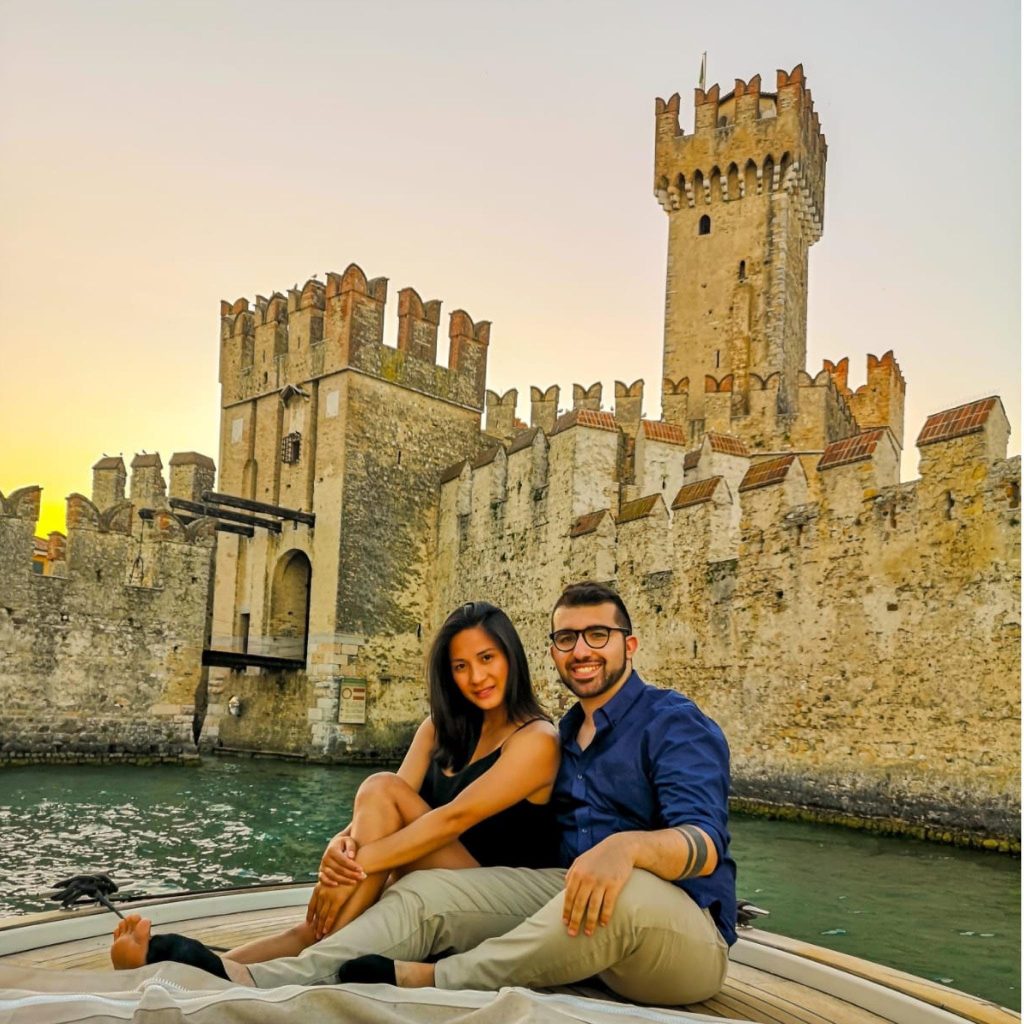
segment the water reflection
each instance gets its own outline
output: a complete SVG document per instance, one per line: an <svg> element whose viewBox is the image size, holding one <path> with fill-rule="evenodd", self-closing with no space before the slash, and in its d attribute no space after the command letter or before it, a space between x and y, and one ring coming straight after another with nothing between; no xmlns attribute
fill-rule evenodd
<svg viewBox="0 0 1024 1024"><path fill-rule="evenodd" d="M157 895L189 889L251 884L260 881L302 881L313 877L324 843L343 824L364 771L340 767L298 766L264 762L210 760L197 767L163 768L55 767L16 769L5 773L6 794L0 807L0 915L46 909L46 891L57 878L86 871L105 871L118 881L124 895Z"/></svg>

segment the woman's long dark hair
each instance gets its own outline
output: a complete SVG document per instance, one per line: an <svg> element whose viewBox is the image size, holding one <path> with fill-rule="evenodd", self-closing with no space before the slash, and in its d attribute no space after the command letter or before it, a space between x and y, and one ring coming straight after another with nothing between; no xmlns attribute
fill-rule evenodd
<svg viewBox="0 0 1024 1024"><path fill-rule="evenodd" d="M436 735L435 760L446 770L460 770L468 763L479 739L484 713L463 696L453 678L451 669L450 646L454 637L464 630L479 627L486 631L505 655L508 663L508 675L503 702L510 721L525 722L534 718L550 719L538 703L532 689L526 654L518 634L510 619L502 610L486 602L468 602L449 615L435 638L428 658L428 673L430 712Z"/></svg>

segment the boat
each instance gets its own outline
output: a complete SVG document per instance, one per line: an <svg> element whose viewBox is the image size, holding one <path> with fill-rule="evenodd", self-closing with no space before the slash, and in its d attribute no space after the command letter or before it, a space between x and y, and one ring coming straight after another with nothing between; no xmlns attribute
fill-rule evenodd
<svg viewBox="0 0 1024 1024"><path fill-rule="evenodd" d="M260 990L241 988L180 964L155 965L132 972L113 972L107 954L114 918L106 909L93 906L0 919L0 1023L5 1024L69 1024L73 1021L223 1021L315 1021L330 1019L372 1024L399 1021L522 1021L537 1022L690 1021L712 1022L724 1019L760 1024L1009 1024L1020 1021L1020 1014L978 997L862 959L745 926L731 952L728 978L720 994L697 1005L669 1008L642 1007L620 1001L608 991L580 985L541 994L514 987L497 993L399 989L386 985L330 986ZM223 950L294 924L304 912L312 887L299 883L219 890L121 902L116 906L151 918L156 931L181 931ZM166 1015L146 1016L150 1008Z"/></svg>

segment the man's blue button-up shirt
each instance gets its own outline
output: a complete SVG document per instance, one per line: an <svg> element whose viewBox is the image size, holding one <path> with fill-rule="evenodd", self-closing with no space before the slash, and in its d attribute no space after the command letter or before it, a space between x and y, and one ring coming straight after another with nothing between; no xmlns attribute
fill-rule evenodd
<svg viewBox="0 0 1024 1024"><path fill-rule="evenodd" d="M702 908L708 908L725 940L730 944L736 940L735 864L729 855L728 811L729 751L722 731L691 701L677 692L646 685L634 671L620 691L594 714L596 733L584 751L575 740L584 715L578 703L560 721L562 757L553 798L562 834L561 854L566 867L577 857L612 834L624 831L651 831L685 825L699 826L713 839L719 862L711 876L675 881Z"/></svg>

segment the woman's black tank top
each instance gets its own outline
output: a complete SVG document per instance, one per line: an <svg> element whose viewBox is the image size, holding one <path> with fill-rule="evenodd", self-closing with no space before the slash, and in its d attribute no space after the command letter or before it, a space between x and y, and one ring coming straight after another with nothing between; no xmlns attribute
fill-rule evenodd
<svg viewBox="0 0 1024 1024"><path fill-rule="evenodd" d="M522 801L478 823L461 834L459 840L483 867L499 866L540 868L559 866L559 835L551 804L540 805ZM497 760L501 752L501 747L450 776L445 774L432 758L419 794L432 809L449 803L464 789L483 775Z"/></svg>

